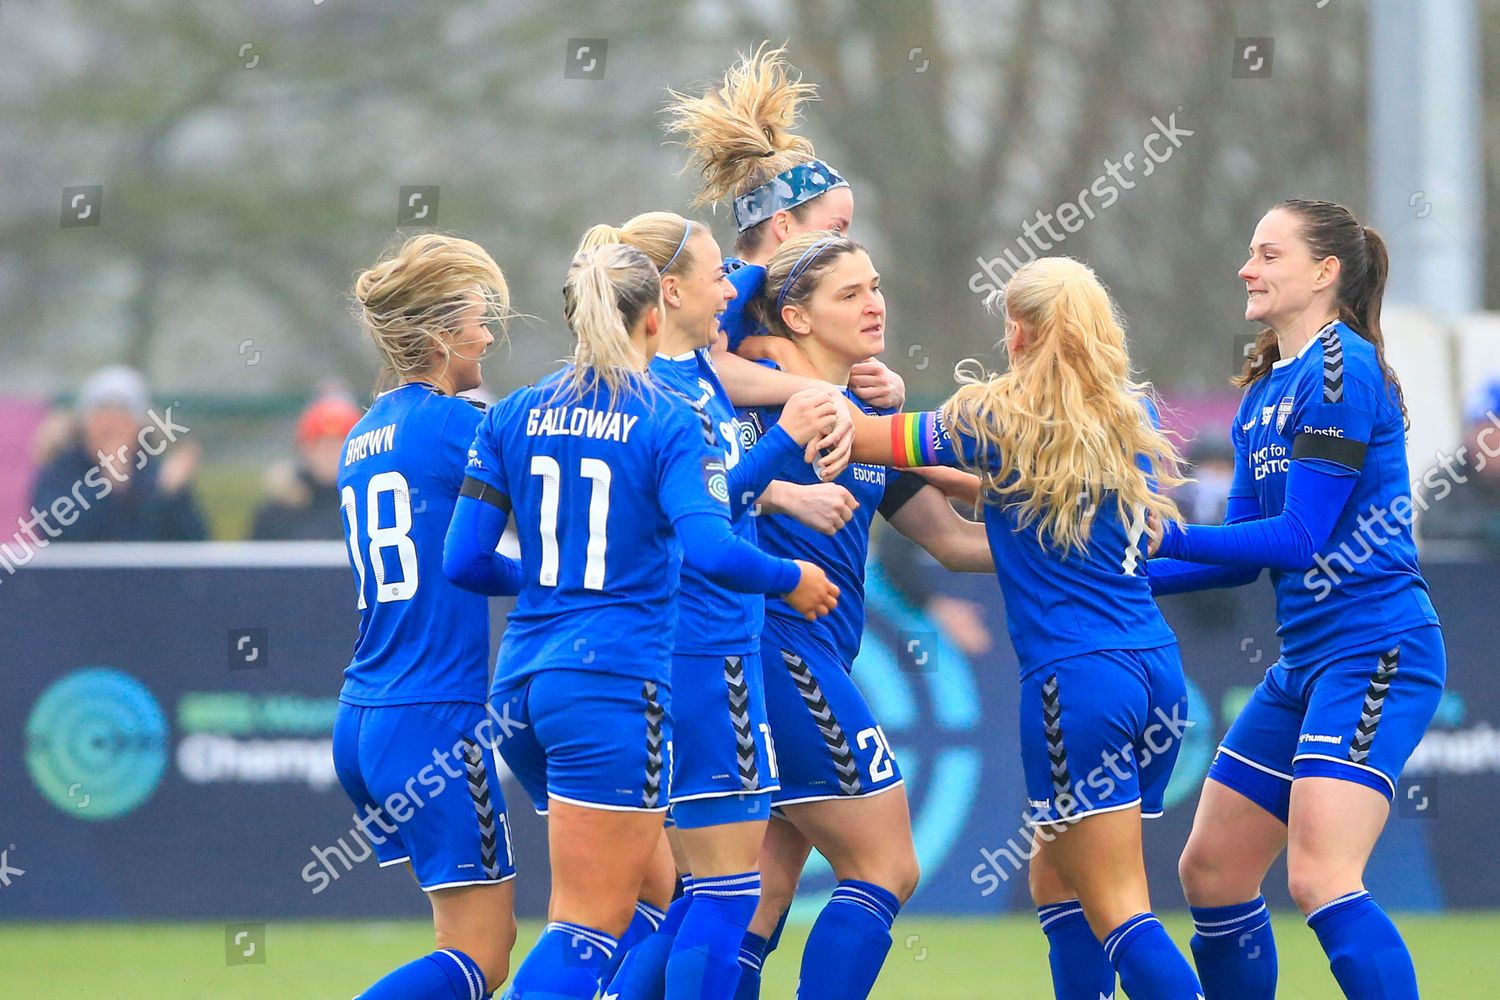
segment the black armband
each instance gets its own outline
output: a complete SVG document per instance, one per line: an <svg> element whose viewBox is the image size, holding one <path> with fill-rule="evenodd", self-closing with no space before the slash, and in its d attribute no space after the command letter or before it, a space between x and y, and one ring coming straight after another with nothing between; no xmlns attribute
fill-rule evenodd
<svg viewBox="0 0 1500 1000"><path fill-rule="evenodd" d="M888 521L927 484L926 480L917 473L904 472L896 474L894 482L887 480L887 487L878 507L879 513ZM891 475L893 470L887 470L887 477Z"/></svg>
<svg viewBox="0 0 1500 1000"><path fill-rule="evenodd" d="M512 506L508 496L483 481L473 477L465 476L459 495L480 500L498 509L507 515L511 512Z"/></svg>
<svg viewBox="0 0 1500 1000"><path fill-rule="evenodd" d="M1323 459L1357 471L1361 469L1368 449L1367 443L1334 436L1303 431L1294 440L1291 459Z"/></svg>

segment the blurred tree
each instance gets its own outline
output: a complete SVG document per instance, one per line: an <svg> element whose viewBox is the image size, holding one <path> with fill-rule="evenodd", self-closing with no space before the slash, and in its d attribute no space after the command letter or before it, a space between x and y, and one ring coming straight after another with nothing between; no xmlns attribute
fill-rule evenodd
<svg viewBox="0 0 1500 1000"><path fill-rule="evenodd" d="M917 389L932 396L946 392L955 360L987 350L998 337L997 321L982 316L975 288L989 284L976 263L1008 252L1024 263L1023 224L1072 202L1131 153L1136 172L1121 168L1118 198L1049 251L1089 260L1134 322L1137 359L1157 381L1220 385L1231 369L1233 335L1241 332L1242 291L1234 276L1255 221L1267 206L1291 193L1363 202L1361 36L1358 13L1279 3L1239 16L1227 5L1181 0L1103 5L1082 0L1000 0L980 4L923 0L827 1L740 9L744 32L790 42L791 57L822 90L823 104L813 109L807 133L855 178L863 206L857 233L884 252L884 275L892 304L895 357ZM1276 36L1274 70L1268 79L1236 79L1232 61L1238 36ZM1160 120L1193 132L1146 177L1141 146Z"/></svg>
<svg viewBox="0 0 1500 1000"><path fill-rule="evenodd" d="M664 146L658 115L665 89L709 81L760 38L789 42L792 57L825 98L810 109L806 132L857 183L858 230L885 271L893 315L890 359L927 400L944 393L959 357L990 354L999 324L982 313L980 260L1018 252L1024 224L1074 201L1128 153L1137 160L1115 200L1050 250L1087 259L1111 287L1131 321L1138 362L1161 384L1223 385L1243 323L1237 269L1256 218L1275 200L1293 194L1364 203L1363 16L1358 5L1281 0L1251 7L1221 3L1043 0L668 0L422 4L277 0L254 6L77 0L10 0L0 7L0 357L13 387L64 390L98 362L124 359L143 366L159 386L239 395L307 389L331 373L368 386L375 362L346 309L351 278L397 236L396 205L402 186L437 185L439 226L476 238L502 262L524 314L488 374L497 392L532 379L568 350L556 289L577 237L588 224L689 203L694 179L677 175L681 151ZM57 220L63 187L103 184L103 226L61 229ZM1268 78L1234 77L1237 38L1275 38ZM1172 116L1191 135L1145 177L1141 143ZM599 41L600 79L565 71L574 48ZM1486 0L1487 38L1500 37L1500 0Z"/></svg>

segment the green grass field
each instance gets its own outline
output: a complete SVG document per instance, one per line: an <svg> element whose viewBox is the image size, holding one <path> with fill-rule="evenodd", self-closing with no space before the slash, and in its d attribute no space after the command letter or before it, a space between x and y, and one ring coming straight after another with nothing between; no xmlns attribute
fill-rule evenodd
<svg viewBox="0 0 1500 1000"><path fill-rule="evenodd" d="M0 925L0 999L53 1000L72 997L112 1000L347 1000L389 967L430 950L430 929L418 923L271 923L266 930L263 964L226 966L224 924L101 925L97 924ZM900 920L892 952L873 997L886 999L967 1000L982 998L1050 999L1044 941L1034 922L1018 916L986 921ZM1500 980L1500 912L1440 916L1408 916L1399 921L1416 956L1424 995L1445 1000L1489 1000ZM1281 998L1338 1000L1340 996L1312 934L1290 913L1278 917ZM768 963L763 996L769 1000L791 997L806 927L790 926L781 949ZM1180 918L1167 920L1174 938L1185 947L1190 927ZM536 924L523 925L517 956L536 935Z"/></svg>

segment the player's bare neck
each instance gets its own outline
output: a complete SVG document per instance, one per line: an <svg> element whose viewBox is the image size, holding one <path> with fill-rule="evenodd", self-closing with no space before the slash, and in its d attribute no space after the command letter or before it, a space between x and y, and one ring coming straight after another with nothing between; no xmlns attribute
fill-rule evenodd
<svg viewBox="0 0 1500 1000"><path fill-rule="evenodd" d="M1295 357L1324 327L1338 318L1338 312L1329 313L1323 309L1311 309L1280 322L1272 327L1276 332L1280 358L1285 359Z"/></svg>
<svg viewBox="0 0 1500 1000"><path fill-rule="evenodd" d="M677 357L691 352L703 346L702 337L692 330L680 327L669 319L659 342L656 353L672 357Z"/></svg>
<svg viewBox="0 0 1500 1000"><path fill-rule="evenodd" d="M798 342L798 346L813 367L818 378L835 385L847 386L854 362L831 352L811 337L801 337Z"/></svg>

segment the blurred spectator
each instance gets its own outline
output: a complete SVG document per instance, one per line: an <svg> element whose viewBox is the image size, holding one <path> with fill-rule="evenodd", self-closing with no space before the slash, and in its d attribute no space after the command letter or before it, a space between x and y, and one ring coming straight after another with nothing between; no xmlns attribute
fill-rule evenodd
<svg viewBox="0 0 1500 1000"><path fill-rule="evenodd" d="M254 540L338 540L344 537L337 480L344 439L363 414L355 404L340 396L326 396L311 403L299 417L295 433L297 459L274 467L269 471L266 492L254 514L251 535Z"/></svg>
<svg viewBox="0 0 1500 1000"><path fill-rule="evenodd" d="M1421 535L1424 540L1458 541L1482 544L1493 554L1500 555L1500 378L1481 388L1466 408L1464 446L1456 457L1445 456L1422 477L1423 496L1418 505Z"/></svg>
<svg viewBox="0 0 1500 1000"><path fill-rule="evenodd" d="M55 415L40 427L34 448L42 464L33 493L33 507L45 514L36 525L58 541L158 541L203 540L207 534L205 522L190 485L198 462L199 448L192 440L170 447L188 428L174 422L170 406L163 415L152 410L146 380L132 368L111 365L93 373L83 382L76 404L76 424Z"/></svg>
<svg viewBox="0 0 1500 1000"><path fill-rule="evenodd" d="M1192 467L1193 480L1176 489L1175 497L1187 523L1208 524L1219 524L1223 521L1233 477L1235 457L1232 446L1225 439L1197 440L1188 451L1187 458Z"/></svg>

